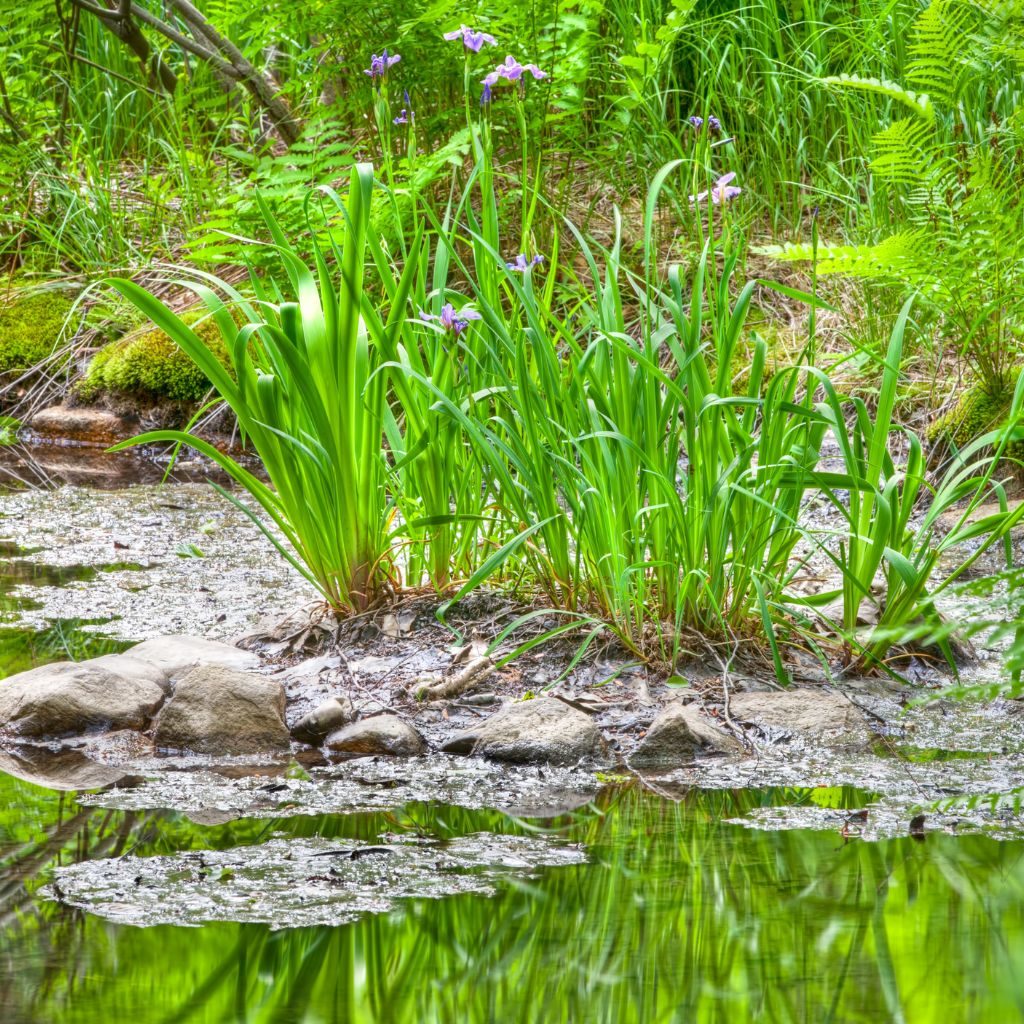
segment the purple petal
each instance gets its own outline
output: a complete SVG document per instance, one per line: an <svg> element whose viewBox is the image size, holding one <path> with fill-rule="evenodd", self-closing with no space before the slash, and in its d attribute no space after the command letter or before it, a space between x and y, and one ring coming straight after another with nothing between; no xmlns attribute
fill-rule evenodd
<svg viewBox="0 0 1024 1024"><path fill-rule="evenodd" d="M715 184L716 189L727 185L734 180L736 176L736 172L729 172L719 178L718 178Z"/></svg>

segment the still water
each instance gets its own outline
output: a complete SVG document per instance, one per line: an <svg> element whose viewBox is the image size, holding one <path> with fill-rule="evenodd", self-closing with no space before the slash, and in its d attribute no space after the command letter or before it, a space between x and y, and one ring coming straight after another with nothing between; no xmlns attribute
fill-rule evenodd
<svg viewBox="0 0 1024 1024"><path fill-rule="evenodd" d="M671 802L635 786L607 786L591 804L559 818L523 820L496 813L416 803L388 813L250 820L203 826L169 811L127 812L80 806L73 793L59 793L5 775L0 778L0 1018L5 1024L227 1022L674 1022L809 1021L1006 1022L1024 1019L1024 842L935 834L869 843L828 831L758 831L725 820L759 806L825 801L854 809L871 799L857 790L696 791ZM47 884L60 866L98 858L161 857L186 851L229 850L276 840L379 841L380 836L408 835L447 842L482 832L580 844L586 862L504 874L492 896L468 894L397 901L390 910L331 927L290 927L286 912L271 925L219 922L196 927L123 925L52 900Z"/></svg>

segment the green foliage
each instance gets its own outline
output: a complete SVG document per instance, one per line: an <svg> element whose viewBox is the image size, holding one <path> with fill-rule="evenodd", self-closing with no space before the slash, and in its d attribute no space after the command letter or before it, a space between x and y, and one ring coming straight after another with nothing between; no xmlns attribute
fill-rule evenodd
<svg viewBox="0 0 1024 1024"><path fill-rule="evenodd" d="M174 342L169 334L159 328L149 328L126 336L105 346L90 361L84 377L77 387L81 397L89 401L104 393L128 394L150 399L168 399L197 403L211 391L211 382L199 366ZM229 365L228 354L217 323L204 308L183 313L181 321L192 328L196 335L225 368Z"/></svg>
<svg viewBox="0 0 1024 1024"><path fill-rule="evenodd" d="M984 382L975 382L965 387L953 406L929 425L927 438L934 444L946 448L964 448L976 438L997 428L1005 422L1009 413L1017 380L1020 374L1019 367L1010 372L1009 387L1004 386L993 392ZM1011 444L1011 456L1014 448Z"/></svg>
<svg viewBox="0 0 1024 1024"><path fill-rule="evenodd" d="M812 475L842 522L842 528L820 531L832 538L833 548L823 548L842 576L839 592L823 591L804 603L819 606L841 596L843 634L856 652L853 662L859 668L881 665L893 647L916 628L943 638L938 643L951 667L956 667L953 650L942 630L936 599L997 543L1005 540L1024 515L1024 503L1010 511L1002 485L992 476L1006 443L999 431L983 434L940 468L933 483L928 477L921 441L909 430L893 431L892 421L911 301L907 302L896 322L885 359L876 410L872 416L861 399L853 399L851 416L825 377L821 378L826 399L818 406L839 445L845 471L841 473L815 471ZM874 604L875 626L865 638L858 636L857 627L864 605ZM902 434L907 452L902 465L893 460L894 435ZM873 588L880 578L884 584L881 596L876 598ZM942 529L942 516L953 517L952 528ZM980 518L974 514L978 508L996 507Z"/></svg>
<svg viewBox="0 0 1024 1024"><path fill-rule="evenodd" d="M141 287L123 279L113 282L118 291L153 319L200 368L235 414L243 432L261 458L272 487L213 446L181 431L153 431L117 447L163 441L191 445L216 462L261 508L275 529L240 503L290 561L338 611L362 610L377 602L389 583L390 567L382 437L386 401L385 378L377 373L379 340L404 313L409 280L394 284L392 311L385 325L370 302L364 270L373 184L372 168L358 164L352 172L342 238L333 239L330 252L341 280L333 282L326 254L313 237L310 242L315 259L313 271L305 266L266 207L263 212L284 272L284 280L252 278L256 301L250 301L231 286L206 274L191 285L218 327L230 357L229 373L196 331ZM331 192L328 197L341 208L341 201Z"/></svg>
<svg viewBox="0 0 1024 1024"><path fill-rule="evenodd" d="M17 293L0 307L0 372L24 371L48 359L67 337L67 330L73 307L72 301L55 290L44 290L31 293Z"/></svg>
<svg viewBox="0 0 1024 1024"><path fill-rule="evenodd" d="M824 80L832 86L880 90L915 108L918 117L896 120L874 136L873 172L896 187L908 226L875 244L820 247L817 271L894 281L915 292L940 313L944 334L981 379L984 387L994 392L1006 387L1008 375L1020 353L1024 319L1024 204L1021 199L1024 181L1012 119L1002 120L993 110L988 84L994 66L999 66L1019 84L1024 66L1013 55L1024 50L1005 46L1009 38L1024 42L1024 33L1014 5L984 11L970 0L932 0L915 22L906 76L912 86L927 94L927 99L888 83L867 83L851 76ZM816 257L808 245L764 248L779 259L804 260ZM957 122L952 138L931 113L933 101L943 107L943 122Z"/></svg>

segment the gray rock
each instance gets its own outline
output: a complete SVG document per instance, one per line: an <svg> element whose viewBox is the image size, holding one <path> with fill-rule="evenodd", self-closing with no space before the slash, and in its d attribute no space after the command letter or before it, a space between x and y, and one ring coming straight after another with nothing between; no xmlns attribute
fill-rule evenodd
<svg viewBox="0 0 1024 1024"><path fill-rule="evenodd" d="M656 717L629 759L630 767L640 770L669 770L693 761L698 756L708 754L738 754L743 752L743 745L728 733L712 724L695 705L674 704L663 711Z"/></svg>
<svg viewBox="0 0 1024 1024"><path fill-rule="evenodd" d="M587 761L605 765L613 761L599 730L588 715L555 698L537 698L508 705L478 725L454 735L441 747L444 752L476 755L513 763L566 765Z"/></svg>
<svg viewBox="0 0 1024 1024"><path fill-rule="evenodd" d="M168 674L155 662L134 656L129 653L102 655L83 663L93 668L103 669L129 679L138 679L150 682L160 687L166 694L170 694L171 684Z"/></svg>
<svg viewBox="0 0 1024 1024"><path fill-rule="evenodd" d="M356 716L351 700L346 697L332 697L327 700L297 721L292 728L292 734L296 739L309 744L318 745L326 736L351 722Z"/></svg>
<svg viewBox="0 0 1024 1024"><path fill-rule="evenodd" d="M260 663L257 655L229 644L192 636L163 636L147 640L129 649L124 655L146 662L158 668L172 679L183 676L198 666L219 666L243 672L257 669Z"/></svg>
<svg viewBox="0 0 1024 1024"><path fill-rule="evenodd" d="M736 694L731 698L730 713L734 720L753 726L769 739L778 739L795 736L805 739L823 739L838 741L844 745L859 745L870 741L870 731L867 716L845 696L820 690L800 689L794 690Z"/></svg>
<svg viewBox="0 0 1024 1024"><path fill-rule="evenodd" d="M327 751L355 756L371 755L414 756L426 752L427 746L423 738L417 730L395 715L384 714L353 722L333 732L328 736L324 745Z"/></svg>
<svg viewBox="0 0 1024 1024"><path fill-rule="evenodd" d="M154 741L159 749L217 755L239 755L286 752L290 749L290 737L284 720L285 694L280 682L264 676L240 672L217 665L206 665L194 669L178 681L172 696L161 712L155 726Z"/></svg>
<svg viewBox="0 0 1024 1024"><path fill-rule="evenodd" d="M107 730L147 728L153 715L164 701L165 693L159 685L146 679L132 678L84 663L63 662L44 666L15 675L0 683L0 725L21 736L57 738Z"/></svg>

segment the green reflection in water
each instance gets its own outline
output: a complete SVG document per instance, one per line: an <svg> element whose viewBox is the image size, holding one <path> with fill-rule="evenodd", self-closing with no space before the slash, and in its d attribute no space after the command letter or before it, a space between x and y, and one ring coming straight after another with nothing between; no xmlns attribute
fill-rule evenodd
<svg viewBox="0 0 1024 1024"><path fill-rule="evenodd" d="M199 826L178 815L81 809L73 799L4 777L0 831L2 890L0 949L0 1018L6 1022L318 1022L671 1022L806 1021L1007 1022L1024 1017L1024 844L942 836L864 844L826 832L753 832L723 821L759 805L814 799L809 791L695 792L679 805L633 788L606 790L594 807L542 825L568 840L586 843L592 860L586 866L554 869L507 886L492 900L471 896L409 902L398 911L337 928L271 930L258 926L123 928L37 898L50 866L89 857L156 854L254 843L270 834L374 839L380 832L413 827L440 838L478 830L514 831L540 828L496 813L415 804L397 813ZM850 790L827 794L845 807L861 806L867 797Z"/></svg>
<svg viewBox="0 0 1024 1024"><path fill-rule="evenodd" d="M80 660L125 650L131 643L107 636L90 628L111 621L107 619L62 618L51 620L42 629L15 625L0 625L0 679L45 663L61 660ZM96 566L69 565L59 566L32 561L23 556L35 554L41 549L26 549L10 541L0 540L0 623L16 623L23 611L40 608L39 602L21 592L18 588L64 587L71 583L91 581L101 572L136 571L144 568L135 562L119 562Z"/></svg>

